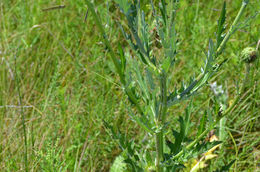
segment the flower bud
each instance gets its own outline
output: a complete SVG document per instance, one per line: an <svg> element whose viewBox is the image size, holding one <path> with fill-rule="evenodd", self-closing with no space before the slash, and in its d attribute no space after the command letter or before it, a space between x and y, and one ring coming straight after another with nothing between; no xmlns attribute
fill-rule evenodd
<svg viewBox="0 0 260 172"><path fill-rule="evenodd" d="M241 61L243 61L247 63L251 63L255 61L258 55L257 50L255 48L251 47L248 47L244 49L241 54Z"/></svg>

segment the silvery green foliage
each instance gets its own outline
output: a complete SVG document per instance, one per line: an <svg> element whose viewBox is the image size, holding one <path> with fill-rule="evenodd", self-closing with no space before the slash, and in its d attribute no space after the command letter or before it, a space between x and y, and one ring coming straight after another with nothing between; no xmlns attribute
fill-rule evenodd
<svg viewBox="0 0 260 172"><path fill-rule="evenodd" d="M169 73L174 64L177 53L177 41L175 29L175 21L174 19L177 7L177 1L172 1L171 7L172 11L169 18L165 1L162 1L159 6L160 15L158 14L153 3L151 2L156 28L164 54L164 59L158 59L152 55L151 39L151 35L149 31L149 27L145 20L144 12L140 8L140 4L136 1L130 2L121 0L117 0L117 2L128 23L128 30L130 33L120 24L118 24L125 38L131 47L135 52L136 57L132 57L130 54L124 53L123 49L120 45L119 52L121 56L121 60L124 64L122 70L124 72L126 83L125 87L130 89L138 101L143 103L141 114L135 114L129 107L129 114L132 119L151 135L154 135L157 131L155 120L157 118L160 108L160 98L158 94L160 91L160 86L158 80L160 80L160 72ZM188 84L183 83L181 89L176 89L167 95L167 103L168 107L187 99L193 96L211 77L215 72L219 69L220 65L215 65L216 51L224 37L225 23L225 3L224 3L220 19L219 19L217 31L217 43L216 47L211 39L209 41L209 49L206 57L205 64L201 71L201 76L198 78L192 78ZM175 140L174 144L169 140L165 140L169 151L164 153L164 165L166 169L171 170L185 167L180 162L199 154L218 144L216 143L209 144L204 143L198 144L196 148L183 154L180 161L173 160L174 156L184 149L186 145L193 140L189 137L190 116L192 108L191 102L188 108L187 106L185 118L180 117L179 121L180 131L171 130ZM135 153L135 156L128 156L127 160L134 168L133 163L141 169L146 169L147 167L151 167L148 160L138 153L139 151L130 150ZM201 132L205 129L207 120L204 120L201 125ZM145 157L152 157L147 151ZM130 149L126 147L122 149L124 150ZM136 156L139 158L130 158ZM152 162L155 160L149 160Z"/></svg>
<svg viewBox="0 0 260 172"><path fill-rule="evenodd" d="M117 53L113 50L102 26L100 20L91 3L87 0L88 7L93 14L99 28L104 38L104 42L108 48L120 79L123 89L132 105L128 108L128 112L131 119L137 123L143 130L147 132L148 140L143 144L135 144L135 142L117 129L117 127L104 122L105 127L110 130L111 137L117 142L122 150L121 158L115 161L114 167L118 165L118 161L122 164L127 164L131 171L176 171L184 167L183 163L205 152L220 142L209 143L202 140L208 132L215 127L219 119L215 114L219 114L209 107L200 120L196 137L190 137L190 129L191 123L190 118L192 111L192 98L209 80L220 68L227 59L219 60L217 57L223 52L225 45L230 37L237 29L237 23L248 1L244 1L239 12L230 29L225 34L226 4L224 2L218 22L216 34L216 43L210 38L204 65L198 77L191 77L188 83L183 82L180 88L174 88L173 92L168 84L171 83L169 76L174 68L175 59L178 54L178 47L176 29L175 31L176 23L175 18L178 7L178 0L160 0L160 4L154 4L152 0L150 1L150 5L154 21L150 22L146 21L145 12L141 9L140 0L114 0L127 21L127 27L117 23L125 39L133 53L129 53L127 48L123 47L119 42ZM186 109L185 114L179 117L178 124L172 124L167 121L168 109L174 105L179 103L190 98L190 102ZM156 40L160 46L160 57L156 56L154 52L152 30L155 30L156 36ZM172 142L166 135L171 127L174 128L171 132L174 139ZM125 162L122 163L122 156ZM120 60L115 56L118 55Z"/></svg>

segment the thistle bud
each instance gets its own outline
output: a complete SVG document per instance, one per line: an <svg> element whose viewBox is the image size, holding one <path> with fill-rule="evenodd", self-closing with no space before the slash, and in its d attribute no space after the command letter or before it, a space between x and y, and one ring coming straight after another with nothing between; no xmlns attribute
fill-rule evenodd
<svg viewBox="0 0 260 172"><path fill-rule="evenodd" d="M244 49L241 54L241 61L243 61L247 63L251 63L255 61L258 55L257 50L255 48L251 47L248 47Z"/></svg>

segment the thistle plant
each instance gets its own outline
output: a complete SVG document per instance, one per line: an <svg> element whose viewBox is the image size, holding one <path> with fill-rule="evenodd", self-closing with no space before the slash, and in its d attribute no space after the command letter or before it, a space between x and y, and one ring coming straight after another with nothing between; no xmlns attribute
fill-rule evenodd
<svg viewBox="0 0 260 172"><path fill-rule="evenodd" d="M117 52L112 46L93 4L88 0L86 0L87 5L103 37L103 41L110 53L116 72L119 76L123 92L126 94L130 102L129 115L154 141L149 141L150 147L137 146L122 133L114 128L117 127L104 122L105 126L110 130L112 136L118 143L122 151L122 156L124 160L124 169L131 171L175 171L184 167L183 163L189 159L198 155L210 149L220 142L207 143L203 139L208 133L218 125L220 120L227 116L238 102L243 86L241 87L235 100L232 105L224 109L218 108L209 108L201 118L196 137L190 138L189 131L191 125L190 116L192 112L193 98L198 92L216 73L220 71L222 66L229 58L221 56L227 43L231 36L239 27L239 21L248 3L248 0L243 0L239 11L228 32L225 27L226 11L226 3L224 2L220 15L216 31L216 40L209 39L208 50L206 54L205 63L197 77L191 77L189 83L185 84L183 82L180 89L174 88L172 91L172 74L178 53L178 37L175 28L177 27L175 19L178 7L178 0L160 1L158 5L151 0L149 4L151 8L154 20L151 26L147 24L145 13L141 8L140 1L134 0L129 1L125 0L114 0L127 21L127 26L117 23L125 39L128 43L129 47L124 47L119 43L117 47ZM188 100L190 100L184 115L179 117L180 131L175 130L170 128L178 128L168 120L169 110L172 106ZM155 51L154 40L159 44L159 53ZM175 141L171 141L167 136L171 132ZM155 32L157 38L152 37L151 29ZM132 53L128 52L130 48Z"/></svg>

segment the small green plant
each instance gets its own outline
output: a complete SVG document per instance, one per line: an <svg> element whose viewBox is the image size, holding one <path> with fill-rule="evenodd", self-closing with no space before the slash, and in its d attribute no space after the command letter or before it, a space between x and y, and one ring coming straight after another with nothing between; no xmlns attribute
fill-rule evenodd
<svg viewBox="0 0 260 172"><path fill-rule="evenodd" d="M243 0L240 10L237 15L230 28L227 32L225 27L226 11L226 3L224 2L218 22L216 33L216 42L209 38L209 43L204 66L197 77L191 77L188 84L183 83L180 89L172 89L172 78L171 74L179 51L175 20L178 7L178 0L173 0L169 1L161 0L158 7L151 0L149 7L152 11L152 15L155 19L149 25L146 20L145 12L141 9L140 1L114 0L126 18L127 22L127 27L117 23L125 39L130 44L127 48L118 43L117 51L114 50L107 36L104 28L93 4L88 0L86 0L88 7L93 16L97 26L104 39L105 44L110 53L116 72L119 76L122 85L122 89L127 96L131 104L129 108L129 115L148 135L147 146L137 145L124 134L119 131L116 127L104 122L105 126L110 130L112 136L118 143L122 151L121 155L117 158L111 171L115 171L117 167L126 171L176 171L185 167L184 163L190 159L206 152L221 142L216 141L214 142L206 142L203 138L220 123L223 118L227 116L239 101L240 95L244 88L244 83L240 88L236 97L231 105L227 107L223 107L222 100L216 101L214 107L209 107L200 121L195 139L190 136L191 123L190 118L192 112L193 98L198 92L221 68L228 58L221 55L230 37L239 27L239 21L248 3L248 0ZM188 100L190 100L184 115L179 117L179 131L176 130L177 126L168 121L169 110L172 106ZM219 169L226 169L232 165L233 161L231 163ZM169 136L171 132L173 136Z"/></svg>
<svg viewBox="0 0 260 172"><path fill-rule="evenodd" d="M47 147L43 150L39 150L41 151L36 152L36 154L39 160L39 164L41 168L41 170L48 171L66 171L66 167L64 162L62 161L61 160L61 156L62 148L58 146L59 140L58 138L53 145L51 142L53 141L47 141L46 146Z"/></svg>

